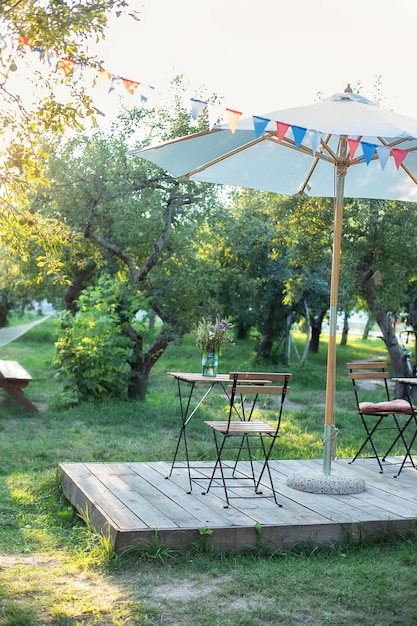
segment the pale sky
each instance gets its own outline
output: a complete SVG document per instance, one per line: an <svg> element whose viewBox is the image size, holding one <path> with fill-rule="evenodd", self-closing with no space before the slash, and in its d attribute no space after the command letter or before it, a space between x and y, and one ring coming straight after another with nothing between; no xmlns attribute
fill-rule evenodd
<svg viewBox="0 0 417 626"><path fill-rule="evenodd" d="M315 101L318 93L328 96L343 90L348 82L355 88L360 84L361 94L375 100L377 77L381 77L380 89L383 107L417 118L417 83L415 76L417 53L417 4L415 0L282 0L130 0L130 5L140 11L141 21L136 22L123 18L113 21L105 41L98 46L98 53L109 72L140 83L153 85L162 98L170 78L181 72L190 86L190 97L194 97L198 87L204 85L210 93L222 96L224 106L241 111L246 117ZM113 104L119 99L110 94ZM127 95L123 100L127 103L132 96Z"/></svg>

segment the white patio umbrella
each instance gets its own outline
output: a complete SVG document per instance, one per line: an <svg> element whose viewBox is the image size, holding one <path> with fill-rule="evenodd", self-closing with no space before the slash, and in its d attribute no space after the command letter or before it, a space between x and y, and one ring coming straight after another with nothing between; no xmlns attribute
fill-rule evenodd
<svg viewBox="0 0 417 626"><path fill-rule="evenodd" d="M323 475L331 475L332 440L336 434L334 419L336 342L336 328L343 207L344 197L387 199L417 202L417 120L383 109L373 102L352 91L349 86L344 92L310 105L292 108L240 120L235 112L231 112L237 127L225 124L153 147L131 151L169 171L176 176L185 179L245 187L289 195L299 194L317 197L335 197L333 249L330 301L330 322L327 367L323 467Z"/></svg>

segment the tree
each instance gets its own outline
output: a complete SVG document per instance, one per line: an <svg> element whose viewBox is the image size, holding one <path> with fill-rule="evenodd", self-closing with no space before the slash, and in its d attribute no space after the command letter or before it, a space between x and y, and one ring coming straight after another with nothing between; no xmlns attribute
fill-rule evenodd
<svg viewBox="0 0 417 626"><path fill-rule="evenodd" d="M332 210L330 201L317 199L290 198L276 194L243 190L235 195L233 209L240 218L235 244L237 251L246 244L240 243L239 232L243 233L241 240L251 242L247 246L246 263L252 263L253 275L266 283L271 280L270 288L264 291L265 298L271 298L268 304L256 294L255 301L263 303L265 312L280 302L282 309L275 328L267 316L264 328L270 337L264 336L265 345L271 345L271 333L279 340L280 333L287 333L288 317L294 322L305 316L310 321L309 325L312 335L309 344L311 350L318 350L322 322L328 309L330 264L331 260L331 234ZM273 287L272 283L277 279L279 273L281 283L277 300L277 284ZM254 227L255 219L259 219L259 227ZM263 262L256 256L265 254Z"/></svg>
<svg viewBox="0 0 417 626"><path fill-rule="evenodd" d="M204 309L204 295L210 292L210 280L203 268L206 264L199 256L199 240L206 235L205 227L220 209L214 188L190 183L183 183L139 158L127 156L127 137L132 134L133 128L124 117L122 124L118 121L109 129L76 136L56 146L47 163L50 186L39 187L32 200L32 206L46 216L55 216L70 229L78 246L78 256L71 259L72 266L77 272L70 285L72 294L79 300L80 293L89 284L96 282L98 275L104 271L111 275L120 275L129 282L130 290L125 291L120 306L126 311L130 306L126 299L140 292L145 307L163 321L159 334L147 346L142 328L137 328L129 318L122 319L123 331L131 343L129 361L132 372L129 385L129 395L144 397L151 369L171 342L178 341L198 317L213 313ZM141 116L143 130L146 122L152 125L153 113L149 111L131 112L135 121ZM188 112L177 112L176 116L189 118ZM67 305L75 303L67 296ZM75 314L77 307L71 306Z"/></svg>
<svg viewBox="0 0 417 626"><path fill-rule="evenodd" d="M43 259L48 265L51 272L60 270L56 262L55 249L58 241L66 245L68 233L54 218L46 219L27 211L25 207L28 192L43 181L44 147L42 143L46 133L61 134L68 129L80 128L87 118L94 118L98 111L83 89L82 82L76 85L72 80L72 70L64 78L59 70L59 63L62 58L78 61L77 63L98 67L99 63L86 54L85 49L90 37L103 37L111 13L126 12L137 19L136 12L130 11L126 0L87 0L80 2L69 0L24 0L16 0L9 3L0 3L1 44L0 49L0 102L2 110L0 129L2 136L0 167L0 183L2 190L0 201L0 211L1 241L14 249L18 255L25 250L26 242L36 240L44 249ZM46 61L31 72L25 72L25 61L31 53ZM65 100L57 96L57 89L64 85L67 96ZM16 80L19 75L24 76L26 89L21 89L22 83ZM33 86L32 90L26 88L29 84ZM47 60L52 61L50 67Z"/></svg>
<svg viewBox="0 0 417 626"><path fill-rule="evenodd" d="M352 288L364 298L374 319L378 324L391 359L394 371L397 376L406 375L404 358L392 324L392 316L398 316L405 305L406 294L409 293L409 285L415 282L416 272L414 264L410 261L414 258L417 241L417 217L416 206L410 203L375 200L354 200L346 204L346 222L343 247L344 253L343 272L349 274L352 279Z"/></svg>

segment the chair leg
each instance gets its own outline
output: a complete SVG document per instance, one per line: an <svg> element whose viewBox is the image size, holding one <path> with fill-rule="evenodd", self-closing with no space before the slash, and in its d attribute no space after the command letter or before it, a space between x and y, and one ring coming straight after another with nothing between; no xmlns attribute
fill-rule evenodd
<svg viewBox="0 0 417 626"><path fill-rule="evenodd" d="M232 478L237 470L237 463L241 452L245 444L249 454L250 472L244 479L252 480L254 491L256 495L262 495L263 491L259 489L265 471L267 472L275 504L281 507L282 505L278 503L271 472L269 462L273 446L276 440L276 436L273 436L269 447L265 446L264 438L262 434L256 433L260 440L260 448L263 452L264 462L258 478L256 477L251 445L249 439L251 435L246 433L242 437L241 443L238 447L238 459L235 461L232 472ZM223 434L223 439L220 445L218 438L220 435L213 429L216 452L216 460L206 491L202 491L202 495L207 494L212 487L216 472L220 470L220 479L222 483L226 501L224 508L229 508L230 502L226 481L231 479L226 478L222 461L222 456L224 449L229 449L225 445L229 437Z"/></svg>
<svg viewBox="0 0 417 626"><path fill-rule="evenodd" d="M383 473L383 467L381 463L380 459L373 441L372 438L379 425L384 418L382 417L377 421L373 428L369 429L362 415L362 420L367 436L365 440L353 458L348 464L352 464L359 456L368 443L369 442L372 448L374 453L374 457L377 461L380 468L380 473Z"/></svg>
<svg viewBox="0 0 417 626"><path fill-rule="evenodd" d="M393 442L390 447L384 455L382 459L384 461L396 445L400 438L406 451L406 458L408 455L414 468L415 466L414 462L410 455L409 446L408 446L404 437L404 433L409 425L413 419L413 416L411 416L403 427L401 427L395 415L393 417L399 433L396 438Z"/></svg>
<svg viewBox="0 0 417 626"><path fill-rule="evenodd" d="M233 477L235 473L242 449L244 448L243 439L246 443L246 448L248 453L248 457L250 466L250 470L255 491L258 494L262 494L262 491L258 490L259 481L257 479L255 474L255 470L253 462L253 456L249 438L251 435L246 434L242 438L242 442L239 448L237 458L234 465L232 475ZM264 443L261 435L257 434L256 436L260 439L263 451L264 459L266 454ZM253 437L256 435L251 436Z"/></svg>
<svg viewBox="0 0 417 626"><path fill-rule="evenodd" d="M262 491L259 491L259 486L266 469L270 483L272 492L275 503L280 507L283 506L277 501L275 489L269 464L269 460L272 453L273 446L275 442L277 437L275 435L272 439L269 446L268 451L266 449L264 439L262 435L260 435L261 443L264 455L264 463L261 471L258 478L255 488L256 493L262 494Z"/></svg>
<svg viewBox="0 0 417 626"><path fill-rule="evenodd" d="M412 460L411 451L417 436L417 419L413 415L416 428L412 438L408 446L403 439L406 451L406 453L401 464L398 473L393 478L398 478L402 470L408 457L409 458L414 469L416 469L416 466L413 459ZM411 420L409 420L404 428L402 432L403 433L405 429L410 424Z"/></svg>
<svg viewBox="0 0 417 626"><path fill-rule="evenodd" d="M224 509L229 507L229 500L227 491L226 480L224 475L223 464L222 466L221 456L227 437L223 436L222 442L220 446L219 445L216 432L217 431L213 430L214 437L217 457L206 491L202 492L202 496L203 495L207 494L211 488L217 469L220 469L221 478L225 495L227 505L224 505Z"/></svg>

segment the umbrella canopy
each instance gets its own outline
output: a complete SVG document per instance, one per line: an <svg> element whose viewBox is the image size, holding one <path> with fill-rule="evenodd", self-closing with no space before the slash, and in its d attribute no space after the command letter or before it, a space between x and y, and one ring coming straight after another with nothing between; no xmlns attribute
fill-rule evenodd
<svg viewBox="0 0 417 626"><path fill-rule="evenodd" d="M169 171L176 176L191 180L245 187L289 195L300 195L335 198L334 232L330 303L330 322L327 371L323 474L330 474L332 441L335 435L334 412L336 332L343 205L344 197L385 199L417 202L417 120L381 108L376 104L358 94L353 94L349 86L344 92L310 105L291 108L245 119L234 118L234 123L222 125L153 147L130 151Z"/></svg>

